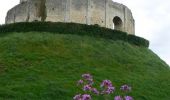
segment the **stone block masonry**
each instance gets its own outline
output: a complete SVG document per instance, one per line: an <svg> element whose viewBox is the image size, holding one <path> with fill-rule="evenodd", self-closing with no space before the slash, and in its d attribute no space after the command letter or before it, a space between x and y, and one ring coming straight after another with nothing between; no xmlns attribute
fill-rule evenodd
<svg viewBox="0 0 170 100"><path fill-rule="evenodd" d="M114 2L111 0L20 0L20 4L17 5L13 8L8 11L6 18L6 24L20 22L26 22L41 21L62 22L69 22L80 23L89 25L93 25L98 24L99 26L109 28L126 32L129 34L131 34L135 35L135 22L130 9L125 6L125 5L118 3Z"/></svg>

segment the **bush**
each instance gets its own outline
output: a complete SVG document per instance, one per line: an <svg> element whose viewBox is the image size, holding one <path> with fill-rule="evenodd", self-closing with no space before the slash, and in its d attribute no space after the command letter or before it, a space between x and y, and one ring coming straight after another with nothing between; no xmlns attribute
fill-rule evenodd
<svg viewBox="0 0 170 100"><path fill-rule="evenodd" d="M144 39L145 38L138 37L133 35L129 35L125 32L114 30L102 27L100 27L97 25L89 25L73 23L69 23L53 22L20 22L22 23L17 23L4 25L0 25L0 34L2 34L10 32L28 32L32 31L43 32L50 32L62 34L71 34L82 35L86 35L96 37L100 37L108 39L116 40L120 40L128 42L135 45L145 47L149 47L149 41Z"/></svg>
<svg viewBox="0 0 170 100"><path fill-rule="evenodd" d="M132 35L128 35L128 42L132 44L134 44L138 46L150 47L149 46L149 41L143 38L136 36Z"/></svg>

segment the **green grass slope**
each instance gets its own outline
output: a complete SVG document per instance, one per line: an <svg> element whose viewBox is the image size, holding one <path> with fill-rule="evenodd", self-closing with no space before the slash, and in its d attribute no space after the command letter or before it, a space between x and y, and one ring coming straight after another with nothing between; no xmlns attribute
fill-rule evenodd
<svg viewBox="0 0 170 100"><path fill-rule="evenodd" d="M94 77L96 84L99 84L102 80L106 79L110 79L116 87L118 89L123 84L128 84L133 87L133 91L129 95L133 96L137 100L170 100L170 70L169 66L162 61L159 57L150 50L144 47L140 47L132 45L126 42L119 40L113 40L97 37L83 36L67 34L56 34L45 32L33 32L19 33L15 32L13 33L9 33L5 35L4 34L0 36L0 99L3 100L71 100L74 95L82 91L76 87L76 81L80 79L81 74L86 73L91 73ZM100 96L94 96L93 100L105 100ZM109 97L109 100L113 100L114 95L120 94L117 92Z"/></svg>

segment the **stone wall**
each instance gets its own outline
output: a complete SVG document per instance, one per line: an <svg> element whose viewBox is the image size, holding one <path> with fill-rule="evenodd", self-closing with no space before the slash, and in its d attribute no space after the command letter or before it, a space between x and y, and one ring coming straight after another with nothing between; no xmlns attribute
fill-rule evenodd
<svg viewBox="0 0 170 100"><path fill-rule="evenodd" d="M97 24L103 27L109 28L113 28L114 25L114 29L119 30L126 32L130 34L135 34L135 24L131 11L124 5L114 2L111 0L20 0L21 3L10 10L8 11L6 19L6 24L18 22L23 22L42 21L63 22L70 22L86 24L91 25Z"/></svg>

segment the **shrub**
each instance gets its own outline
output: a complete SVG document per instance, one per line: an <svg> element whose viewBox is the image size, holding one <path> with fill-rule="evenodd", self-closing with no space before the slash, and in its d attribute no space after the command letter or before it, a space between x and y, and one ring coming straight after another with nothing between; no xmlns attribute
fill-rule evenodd
<svg viewBox="0 0 170 100"><path fill-rule="evenodd" d="M145 38L143 38L136 36L132 35L128 35L128 42L132 44L134 44L138 46L149 47L149 41L144 39Z"/></svg>
<svg viewBox="0 0 170 100"><path fill-rule="evenodd" d="M0 34L3 34L11 32L28 32L32 31L43 32L50 32L62 34L71 34L82 35L86 35L90 36L103 38L115 40L120 40L128 42L131 44L144 47L149 47L149 41L144 39L145 38L138 37L134 35L129 35L125 32L123 32L106 28L102 27L100 27L97 25L89 25L73 23L69 23L53 22L21 22L19 23L10 24L4 25L0 25Z"/></svg>

